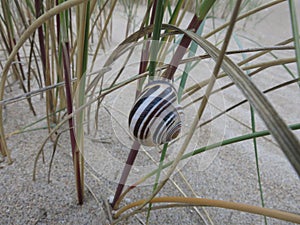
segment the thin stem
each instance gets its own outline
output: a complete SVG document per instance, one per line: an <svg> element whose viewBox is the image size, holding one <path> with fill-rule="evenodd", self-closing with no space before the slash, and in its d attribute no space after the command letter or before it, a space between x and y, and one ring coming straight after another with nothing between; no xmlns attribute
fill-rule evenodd
<svg viewBox="0 0 300 225"><path fill-rule="evenodd" d="M179 197L175 196L171 196L169 197L159 197L155 198L150 201L152 203L178 203L187 204L184 206L206 206L222 208L236 210L255 214L262 215L278 219L295 223L300 223L300 216L296 214L286 212L274 209L263 208L261 207L245 204L226 201L221 200L217 200L202 198ZM124 212L131 208L142 205L147 200L143 199L132 203L122 208L116 213L114 217L117 218Z"/></svg>
<svg viewBox="0 0 300 225"><path fill-rule="evenodd" d="M223 146L229 145L235 143L244 141L249 140L255 138L262 137L272 134L267 130L263 130L265 131L260 131L243 135L228 139L206 146L194 150L190 152L185 154L182 156L181 160L184 160L193 156L204 152L210 150ZM156 174L158 170L156 169L151 172L129 187L123 194L127 193L135 187L142 183L149 178ZM293 124L288 127L292 130L299 130L300 128L300 124ZM171 161L163 165L163 169L167 168L167 167L171 166L174 161Z"/></svg>
<svg viewBox="0 0 300 225"><path fill-rule="evenodd" d="M289 0L289 5L291 20L293 34L295 47L295 52L297 61L297 65L298 77L300 77L300 37L298 27L297 17L296 8L294 0ZM300 80L298 83L299 87L300 85Z"/></svg>
<svg viewBox="0 0 300 225"><path fill-rule="evenodd" d="M236 21L238 21L247 18L252 15L261 11L265 9L271 8L273 6L286 1L287 0L275 0L277 1L272 1L265 4L254 9L243 14L238 17ZM203 36L203 38L208 39L206 38L210 37L220 31L227 27L230 23L228 22L215 29L211 32Z"/></svg>
<svg viewBox="0 0 300 225"><path fill-rule="evenodd" d="M136 141L134 141L131 148L130 152L128 156L126 164L124 168L114 196L113 202L111 204L112 208L118 208L118 207L120 203L123 198L120 198L128 177L133 164L134 164L136 158L139 150L140 148L140 144ZM141 59L139 70L139 74L142 74L146 72L147 66L147 62L149 55L149 43L147 40L146 45L142 50ZM157 3L157 0L155 0L152 5L152 3L149 3L147 12L149 12L151 5L152 7L152 12L150 20L150 25L153 25L155 18L155 11ZM135 98L137 99L140 93L140 92L139 88L142 86L142 82L145 80L142 78L138 80L138 87L137 89ZM152 33L148 33L148 37L150 37ZM147 20L148 16L144 19ZM155 66L154 69L155 71Z"/></svg>
<svg viewBox="0 0 300 225"><path fill-rule="evenodd" d="M140 208L141 208L147 204L149 200L151 200L162 188L166 183L169 178L174 171L181 159L196 129L198 122L201 117L213 87L224 57L233 29L235 22L235 20L238 14L240 5L242 0L238 0L236 4L231 18L231 22L228 30L226 34L222 49L217 62L211 79L206 91L206 101L203 100L200 106L196 116L191 127L187 136L180 150L167 173L164 179L158 186L154 193L148 198Z"/></svg>
<svg viewBox="0 0 300 225"><path fill-rule="evenodd" d="M78 148L76 140L76 136L75 134L73 117L70 117L68 121L69 125L70 138L74 168L75 179L77 192L78 203L81 204L83 203L83 196L81 191L82 189L79 161L78 152ZM67 103L67 111L70 116L73 112L73 106L72 102L73 102L72 96L70 77L71 77L70 70L70 62L69 49L68 42L64 43L62 43L63 61L64 65L65 79L65 84Z"/></svg>
<svg viewBox="0 0 300 225"><path fill-rule="evenodd" d="M263 192L261 180L261 175L259 165L258 149L257 144L257 139L255 138L253 138L253 143L255 155L255 161L256 165L257 177L259 188L260 193L261 205L263 207L265 207ZM250 106L251 116L252 132L254 133L256 132L255 119L255 115L254 110L252 106ZM265 215L264 218L264 223L267 225L267 219Z"/></svg>
<svg viewBox="0 0 300 225"><path fill-rule="evenodd" d="M113 209L114 208L117 206L118 206L118 200L126 183L129 173L138 153L139 147L140 149L140 145L138 142L134 141L134 142L131 149L129 154L124 168L119 182L118 185L116 192L114 196L113 202L111 204Z"/></svg>
<svg viewBox="0 0 300 225"><path fill-rule="evenodd" d="M160 159L160 162L158 167L158 171L156 175L155 182L153 186L153 192L156 191L158 184L160 178L161 172L163 169L163 164L166 154L168 147L168 143L167 143L165 144L164 144ZM147 213L147 220L146 218L147 224L148 224L150 216L151 209L152 205L152 203L149 203L149 205Z"/></svg>
<svg viewBox="0 0 300 225"><path fill-rule="evenodd" d="M159 49L159 41L161 30L162 21L163 17L164 10L164 0L158 0L154 2L153 7L153 12L155 9L155 13L154 26L152 40L151 46L149 70L149 79L153 80L155 73L154 75L156 64L158 51Z"/></svg>
<svg viewBox="0 0 300 225"><path fill-rule="evenodd" d="M163 75L162 74L163 77L171 80L173 77L176 71L180 61L183 57L186 51L186 50L190 44L192 39L186 35L184 35L172 59L170 64ZM196 31L202 23L208 12L214 4L216 0L205 0L205 1L201 3L199 11L194 15L189 25L188 26L187 30L192 30Z"/></svg>

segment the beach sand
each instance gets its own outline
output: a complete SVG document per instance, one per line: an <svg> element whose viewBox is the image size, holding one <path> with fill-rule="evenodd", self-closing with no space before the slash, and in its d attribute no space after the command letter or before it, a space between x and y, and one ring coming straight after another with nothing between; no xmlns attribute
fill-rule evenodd
<svg viewBox="0 0 300 225"><path fill-rule="evenodd" d="M69 133L65 132L61 135L52 166L50 182L48 182L49 163L53 152L53 142L47 141L44 150L45 164L40 156L37 165L36 181L33 181L34 162L40 146L47 135L47 129L17 134L8 137L7 142L14 161L11 166L4 161L0 163L0 224L109 224L108 216L104 202L114 193L130 147L130 140L121 127L127 122L123 117L130 108L134 98L130 94L134 89L127 87L105 99L104 105L108 110L112 109L112 115L102 108L100 119L101 127L97 132L98 142L93 142L92 138L87 138L85 145L86 168L85 175L85 196L83 205L77 205L76 190L69 139ZM243 142L215 149L196 156L182 163L180 172L175 173L160 193L161 196L183 196L181 190L188 196L193 196L237 202L261 206L258 184L253 142L249 140ZM272 137L257 138L261 179L266 207L278 209L300 214L300 182L298 176ZM150 224L263 224L264 217L232 210L207 207L203 208L184 207L151 211ZM258 14L262 19L253 19L246 22L245 29L241 29L245 24L237 24L237 33L245 49L258 46L241 36L244 35L266 46L272 46L292 36L289 19L287 1L269 10L266 17L263 13ZM251 132L251 125L249 105L246 103L199 130L191 143L189 151L207 144ZM36 95L32 100L38 115L34 118L25 100L7 105L6 111L5 132L9 134L45 116L45 100ZM300 107L300 91L296 83L266 95L277 111L288 124L299 123ZM240 91L236 87L232 87L211 98L208 109L203 116L203 121L218 112L244 99ZM285 81L290 80L290 76L281 65L267 70L252 78L261 91ZM125 38L126 16L119 5L119 14L114 15L111 45L112 49ZM156 166L149 158L145 153L141 152L131 175L128 180L129 185ZM214 65L212 60L201 62L191 74L192 83L199 79L210 75ZM153 179L133 190L128 196L127 202L147 197L152 190ZM146 213L141 213L119 224L145 224ZM16 83L12 92L7 93L6 97L15 96L22 93ZM266 130L265 125L256 114L257 130ZM268 218L268 224L292 224L287 222ZM282 57L292 57L295 52L288 51L277 53ZM217 82L217 88L231 81L228 77ZM133 62L125 70L135 71L137 62ZM46 122L44 121L31 128L46 127ZM238 50L238 46L233 40L229 48ZM207 23L204 33L212 29L211 24ZM159 155L157 151L148 152L158 159ZM298 138L300 137L300 131L294 131ZM267 56L263 60L269 60L273 57ZM298 10L300 1L296 1ZM241 57L233 58L237 62ZM173 157L171 151L168 159ZM290 69L296 72L295 66ZM141 14L145 9L139 9ZM58 131L64 131L65 126ZM136 23L140 22L137 16ZM187 116L193 113L194 108ZM187 123L191 122L187 117Z"/></svg>

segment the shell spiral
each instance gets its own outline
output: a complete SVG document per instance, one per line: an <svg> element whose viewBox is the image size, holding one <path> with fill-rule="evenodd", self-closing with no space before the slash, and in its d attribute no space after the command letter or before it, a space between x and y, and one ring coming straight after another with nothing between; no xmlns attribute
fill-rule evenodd
<svg viewBox="0 0 300 225"><path fill-rule="evenodd" d="M129 114L129 130L133 137L141 144L147 146L155 146L167 143L174 139L179 135L182 125L183 112L181 106L177 103L178 99L176 90L170 82L163 80L156 81L153 81L146 85L139 97L135 102Z"/></svg>

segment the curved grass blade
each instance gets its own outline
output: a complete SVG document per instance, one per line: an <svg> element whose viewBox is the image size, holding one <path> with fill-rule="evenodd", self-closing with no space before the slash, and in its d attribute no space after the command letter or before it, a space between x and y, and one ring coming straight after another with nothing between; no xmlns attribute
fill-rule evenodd
<svg viewBox="0 0 300 225"><path fill-rule="evenodd" d="M230 71L230 67L233 67L233 70L237 70L236 74L233 75L238 78L240 75L242 80L234 83L238 83L238 86L242 86L243 80L243 79L247 79L241 70L233 63L226 57L225 57L227 66L226 71ZM246 95L246 98L255 102L257 101L259 106L260 106L261 110L264 110L264 104L260 102L263 101L267 101L266 100L258 90L255 86L254 90L259 92L258 96L260 97L256 98L255 96L256 95L252 93L250 97ZM280 138L284 140L286 135L288 136L287 139L291 138L293 141L292 145L297 146L299 145L298 141L286 126L284 123L284 133L283 135L280 131L279 134ZM180 33L184 33L191 34L193 40L195 41L198 43L202 41L196 40L197 35L196 35L191 32L182 30L174 26L168 25L164 25L165 29L171 29L172 26L175 31L177 31ZM211 147L215 148L219 146L227 143L226 140L223 144L223 142L216 143L216 145L209 146L210 149ZM123 197L127 194L129 189L133 188L134 186L138 185L139 182L138 182L125 191L122 195L122 197ZM216 59L218 54L214 54L213 55L211 51L208 51L212 57ZM140 34L136 33L134 34L133 34L131 38L135 38ZM272 113L271 115L274 115L274 109L271 109ZM251 83L251 81L246 81L246 87L249 82ZM219 51L215 48L214 47L214 51L218 52ZM278 118L278 115L275 111L276 118ZM255 135L249 138L257 137L256 136L257 132ZM202 151L206 149L208 146L207 146L202 149ZM151 176L155 174L158 171L155 171ZM203 40L204 44L208 41ZM224 65L222 65L223 70L224 69ZM261 95L263 99L264 100L261 100ZM151 29L151 27L150 27L146 29ZM267 132L268 133L263 135L265 135L270 134ZM141 179L144 180L148 178L146 178ZM265 113L269 115L271 114ZM274 131L272 131L273 135ZM293 152L293 148L292 146L292 150ZM269 102L268 105L270 105ZM276 119L275 122L276 124ZM282 119L281 122L282 124ZM259 135L260 137L260 132Z"/></svg>
<svg viewBox="0 0 300 225"><path fill-rule="evenodd" d="M177 155L170 168L167 172L162 182L158 185L156 189L152 194L137 210L141 209L143 207L152 199L156 196L166 183L172 174L175 170L183 155L196 129L198 123L203 113L208 101L208 99L211 93L216 80L218 74L222 64L223 58L225 55L226 50L230 41L230 39L235 23L235 21L239 12L239 9L242 1L239 0L235 5L230 21L231 21L229 28L227 31L221 51L220 51L216 60L216 64L206 91L205 96L199 107L198 111L194 118L193 122L185 139ZM203 5L201 9L207 12L206 6L207 5ZM189 42L194 38L185 33L190 38ZM199 36L195 32L194 35ZM171 73L167 73L168 75L173 74ZM178 59L176 55L176 60Z"/></svg>
<svg viewBox="0 0 300 225"><path fill-rule="evenodd" d="M155 182L153 186L153 192L155 192L157 188L161 173L163 165L163 164L168 147L168 143L167 143L165 144L164 144L160 159L159 165L158 167L158 171L156 175ZM148 209L147 212L146 223L148 224L149 222L150 214L152 206L152 203L149 203Z"/></svg>
<svg viewBox="0 0 300 225"><path fill-rule="evenodd" d="M183 73L181 77L180 85L179 85L180 87L178 91L178 99L179 103L180 103L183 92L183 91L185 88L185 86L188 75L192 69L199 61L198 61L193 65L192 66L192 62L188 62L185 66ZM190 48L188 56L189 58L194 56L197 50L198 45L194 42L192 42ZM204 29L205 21L206 20L204 20L198 29L196 33L199 35L202 35L203 29Z"/></svg>
<svg viewBox="0 0 300 225"><path fill-rule="evenodd" d="M300 223L300 215L283 211L272 209L263 208L251 205L240 203L231 202L222 200L217 200L201 198L180 197L174 196L169 196L167 197L157 197L151 200L151 203L178 203L185 204L182 206L195 206L193 205L202 206L206 206L217 207L221 208L230 209L246 212L271 217L278 219L295 223ZM132 203L122 208L115 214L115 218L118 218L121 214L129 209L134 207L141 206L145 200L143 199ZM129 215L131 216L134 215L135 211ZM127 218L126 215L123 219ZM119 220L114 222L120 222Z"/></svg>
<svg viewBox="0 0 300 225"><path fill-rule="evenodd" d="M179 61L181 60L185 53L185 51L190 44L191 42L191 38L186 35L184 35L181 40L180 42L180 46L176 51L173 57L170 64L163 75L161 76L168 79L172 79L177 69L178 64L179 66ZM198 30L199 27L207 15L210 9L211 9L215 2L215 0L206 0L201 3L201 4L195 15L193 17L187 29L189 30L192 29Z"/></svg>
<svg viewBox="0 0 300 225"><path fill-rule="evenodd" d="M256 138L253 138L253 143L255 158L256 167L258 184L260 193L261 202L261 206L264 207L265 207L264 198L262 187L261 179L260 174L259 162L258 157L258 149L257 142ZM251 123L252 132L254 133L256 132L255 113L253 108L250 104ZM240 49L243 49L242 44L236 35L233 35L234 38L237 44ZM267 225L267 219L265 215L264 217L264 221L265 225ZM246 57L244 53L242 53L242 56L245 61ZM249 72L250 71L246 70L246 73L249 77ZM246 63L245 65L247 65Z"/></svg>
<svg viewBox="0 0 300 225"><path fill-rule="evenodd" d="M295 136L290 130L278 114L273 107L255 85L251 81L248 76L243 73L241 69L226 56L225 55L222 67L227 74L240 89L246 97L256 110L265 123L268 128L295 169L300 176L300 145L298 140ZM196 41L214 60L218 60L219 50L206 40L200 37L189 31L185 31L188 35L192 37L194 41Z"/></svg>
<svg viewBox="0 0 300 225"><path fill-rule="evenodd" d="M228 145L248 140L255 138L263 137L271 134L269 130L262 130L264 131L260 131L243 135L217 142L207 146L205 146L185 154L182 156L181 160L184 160L196 155L219 147ZM124 192L120 198L125 196L128 192L148 179L156 174L158 170L156 169L151 172L142 178L132 185L125 191ZM292 130L300 130L300 123L296 124L293 124L288 127ZM172 165L173 161L171 161L163 165L163 169L164 169Z"/></svg>
<svg viewBox="0 0 300 225"><path fill-rule="evenodd" d="M24 32L14 47L8 58L4 67L3 67L0 85L0 101L3 100L4 92L4 88L7 78L8 71L19 49L20 49L27 39L29 39L32 34L45 22L57 14L65 10L88 0L70 0L68 1L63 3L51 9L34 21ZM5 134L4 130L3 123L0 123L0 128L1 146L3 149L3 151L8 152L7 145L5 138ZM0 121L3 121L3 107L1 104L0 111Z"/></svg>
<svg viewBox="0 0 300 225"><path fill-rule="evenodd" d="M56 138L53 144L53 149L51 157L49 164L48 173L48 183L52 182L51 181L51 175L52 167L54 159L55 154L57 149L59 139L61 135L65 132L69 130L70 129L67 129L59 133L58 134L56 137Z"/></svg>
<svg viewBox="0 0 300 225"><path fill-rule="evenodd" d="M270 2L269 2L245 13L239 16L236 21L238 21L247 18L252 15L261 11L265 9L267 9L271 7L280 3L282 3L286 1L287 0L278 0ZM203 36L205 38L211 37L213 35L222 30L228 26L229 26L229 22L222 25L221 26L216 28L211 32Z"/></svg>

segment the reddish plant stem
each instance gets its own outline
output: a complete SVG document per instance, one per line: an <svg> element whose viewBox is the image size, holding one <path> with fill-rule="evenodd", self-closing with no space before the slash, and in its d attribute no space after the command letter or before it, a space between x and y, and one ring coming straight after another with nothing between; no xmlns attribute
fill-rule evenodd
<svg viewBox="0 0 300 225"><path fill-rule="evenodd" d="M134 142L131 149L129 154L120 179L115 195L112 203L111 204L113 209L116 205L116 201L117 202L122 192L127 180L128 176L133 165L139 150L140 146L140 145L138 142L134 141Z"/></svg>
<svg viewBox="0 0 300 225"><path fill-rule="evenodd" d="M135 141L133 144L130 152L119 183L113 200L112 205L113 209L119 207L116 204L122 192L128 176L139 150L140 144ZM191 42L191 38L185 35L184 35L180 43L180 45L177 49L172 59L170 64L167 68L165 73L161 76L168 79L172 79L180 62L184 55L187 49ZM147 67L149 55L149 42L147 41L146 46L142 52L139 72L141 73L145 72ZM194 15L187 29L190 30L197 30L203 21ZM158 1L154 0L153 7L151 16L150 25L154 23L155 13L155 8ZM150 33L147 37L151 37ZM137 97L139 93L137 90Z"/></svg>
<svg viewBox="0 0 300 225"><path fill-rule="evenodd" d="M139 74L141 74L145 72L147 68L149 56L149 50L150 44L148 40L146 43L146 45L142 52L141 56L141 60L139 70ZM153 6L153 7L150 20L150 25L154 24L155 15L155 11L157 3L157 1L154 1ZM149 33L147 37L149 38L151 37L151 33Z"/></svg>
<svg viewBox="0 0 300 225"><path fill-rule="evenodd" d="M43 68L44 82L45 86L51 85L51 79L49 75L47 75L47 71L50 67L49 62L47 62L46 55L45 38L43 30L43 26L38 27L38 37L40 48L40 55L42 63ZM46 94L46 100L47 106L50 112L51 116L51 119L55 124L56 120L56 116L53 102L53 98L52 91L47 91ZM43 0L35 0L36 19L42 15L43 10L42 5L43 7ZM47 118L48 122L49 124L49 118Z"/></svg>
<svg viewBox="0 0 300 225"><path fill-rule="evenodd" d="M43 28L41 25L38 29L38 36L40 48L41 59L43 68L43 71L47 70L46 69L46 56L44 40ZM42 14L42 0L35 0L35 6L36 14L36 18L40 17ZM45 76L45 73L44 74Z"/></svg>
<svg viewBox="0 0 300 225"><path fill-rule="evenodd" d="M72 152L73 161L74 167L75 178L77 193L78 202L80 205L83 204L83 198L81 177L80 168L80 160L79 162L80 157L79 156L80 152L79 152L75 136L74 124L73 117L71 117L68 121L69 125L70 137ZM65 82L65 86L67 102L67 110L68 114L72 114L73 110L72 101L71 87L71 83L70 76L71 78L70 69L70 64L69 47L69 43L65 41L62 45L63 61L64 66Z"/></svg>
<svg viewBox="0 0 300 225"><path fill-rule="evenodd" d="M173 77L181 60L186 52L186 50L190 44L191 42L191 38L190 38L186 35L184 35L170 63L165 72L162 76L163 77L171 80ZM201 18L200 20L196 15L194 15L187 29L190 30L197 30L201 24L202 22Z"/></svg>
<svg viewBox="0 0 300 225"><path fill-rule="evenodd" d="M3 10L7 11L5 12L3 16L4 24L6 26L7 36L7 42L4 35L2 35L4 43L9 54L11 53L13 49L16 44L16 41L14 28L12 24L11 18L12 14L11 9L8 4L8 1L2 1L3 6L2 4ZM18 50L16 56L17 57L17 61L18 63L12 65L14 71L15 79L19 80L21 88L22 88L25 94L29 92L28 90L27 92L25 85L24 86L25 75L22 63L21 62L20 52ZM33 106L31 102L30 96L27 100L30 108L33 113L34 117L36 114ZM17 10L18 9L18 3L16 3ZM11 16L6 16L6 15L10 15ZM23 21L21 17L22 23ZM2 34L2 30L1 33Z"/></svg>
<svg viewBox="0 0 300 225"><path fill-rule="evenodd" d="M115 193L113 201L111 204L112 208L118 207L117 206L116 204L120 196L121 195L125 185L131 169L135 161L137 155L140 148L140 144L136 141L133 142L133 143L129 154L125 165L119 182ZM139 71L139 75L145 72L147 68L149 56L149 52L150 44L147 40L146 45L143 49L141 56ZM154 0L152 10L150 21L150 25L154 24L155 14L156 10L157 0ZM138 97L140 93L138 89L136 92L136 98ZM150 38L151 36L151 32L147 37Z"/></svg>
<svg viewBox="0 0 300 225"><path fill-rule="evenodd" d="M70 44L68 41L62 42L60 36L61 31L60 22L60 15L57 15L56 19L57 25L56 30L57 28L57 40L59 47L61 44L62 50L62 54L64 74L65 84L65 91L67 103L67 110L68 114L72 114L73 112L72 90L71 83L70 57ZM78 147L76 140L75 129L73 117L71 117L68 121L71 146L73 163L74 168L75 182L77 193L78 204L81 205L83 204L83 191L82 184L80 167L80 163L79 159L80 159ZM56 2L57 6L59 4L58 0Z"/></svg>
<svg viewBox="0 0 300 225"><path fill-rule="evenodd" d="M30 92L30 86L28 86L28 90L26 90L26 88L23 82L24 82L25 78L23 67L21 63L19 65L20 73L21 71L21 76L19 76L21 87L23 89L24 93L26 93ZM34 108L32 104L31 98L29 98L31 97L27 98L27 101L29 105L30 109L35 117L37 115ZM19 52L17 54L17 60L20 62L21 62L21 60ZM16 40L14 37L12 40L14 45L16 45ZM10 48L13 49L13 47Z"/></svg>
<svg viewBox="0 0 300 225"><path fill-rule="evenodd" d="M60 44L60 15L58 15L60 14L56 15L56 26L57 38L57 42L59 46ZM56 0L56 5L59 5L59 0Z"/></svg>

